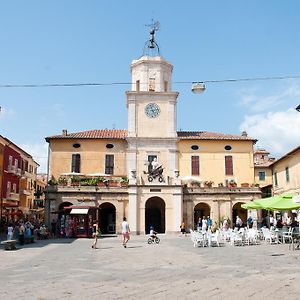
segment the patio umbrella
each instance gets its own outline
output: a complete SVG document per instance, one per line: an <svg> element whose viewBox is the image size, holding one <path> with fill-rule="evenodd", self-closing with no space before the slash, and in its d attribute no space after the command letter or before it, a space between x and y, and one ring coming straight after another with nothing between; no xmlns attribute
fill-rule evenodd
<svg viewBox="0 0 300 300"><path fill-rule="evenodd" d="M295 203L293 200L295 196L296 195L288 194L284 194L286 195L282 195L278 196L278 201L275 202L270 205L269 209L272 210L292 210L299 209L300 207L300 201L299 203Z"/></svg>
<svg viewBox="0 0 300 300"><path fill-rule="evenodd" d="M293 197L293 202L296 203L300 203L300 195L297 195Z"/></svg>
<svg viewBox="0 0 300 300"><path fill-rule="evenodd" d="M260 204L256 203L255 201L251 201L251 202L244 204L241 205L241 207L248 210L253 209L262 209Z"/></svg>

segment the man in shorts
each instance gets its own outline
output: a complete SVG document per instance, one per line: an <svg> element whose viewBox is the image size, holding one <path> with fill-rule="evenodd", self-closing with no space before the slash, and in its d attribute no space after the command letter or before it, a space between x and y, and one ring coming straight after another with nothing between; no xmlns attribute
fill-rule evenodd
<svg viewBox="0 0 300 300"><path fill-rule="evenodd" d="M124 248L128 247L126 245L130 238L130 230L129 225L126 219L126 217L124 217L123 220L122 224L121 224L123 240L123 246Z"/></svg>

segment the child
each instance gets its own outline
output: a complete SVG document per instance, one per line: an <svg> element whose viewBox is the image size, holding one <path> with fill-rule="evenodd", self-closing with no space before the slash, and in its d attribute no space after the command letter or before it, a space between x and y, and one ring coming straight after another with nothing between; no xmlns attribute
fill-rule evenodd
<svg viewBox="0 0 300 300"><path fill-rule="evenodd" d="M154 241L155 236L156 238L157 233L158 232L154 231L154 227L152 226L150 226L150 236Z"/></svg>

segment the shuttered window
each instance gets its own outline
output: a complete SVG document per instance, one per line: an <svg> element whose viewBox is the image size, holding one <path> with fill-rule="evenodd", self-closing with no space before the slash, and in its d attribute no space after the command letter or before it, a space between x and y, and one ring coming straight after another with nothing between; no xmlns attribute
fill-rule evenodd
<svg viewBox="0 0 300 300"><path fill-rule="evenodd" d="M232 156L225 156L225 175L233 175L233 160Z"/></svg>
<svg viewBox="0 0 300 300"><path fill-rule="evenodd" d="M190 175L200 175L200 169L199 156L192 156L191 159L191 166L192 174Z"/></svg>
<svg viewBox="0 0 300 300"><path fill-rule="evenodd" d="M108 174L113 175L114 173L114 155L106 155L105 158L105 174Z"/></svg>
<svg viewBox="0 0 300 300"><path fill-rule="evenodd" d="M72 154L72 161L71 172L81 173L80 172L80 154Z"/></svg>

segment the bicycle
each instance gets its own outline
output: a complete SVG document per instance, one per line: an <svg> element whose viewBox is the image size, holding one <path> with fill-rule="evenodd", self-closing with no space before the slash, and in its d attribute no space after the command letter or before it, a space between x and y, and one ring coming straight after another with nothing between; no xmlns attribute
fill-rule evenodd
<svg viewBox="0 0 300 300"><path fill-rule="evenodd" d="M150 244L155 244L153 243L159 244L160 242L160 241L159 237L155 236L156 237L149 237L147 241L149 245Z"/></svg>

